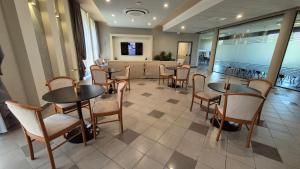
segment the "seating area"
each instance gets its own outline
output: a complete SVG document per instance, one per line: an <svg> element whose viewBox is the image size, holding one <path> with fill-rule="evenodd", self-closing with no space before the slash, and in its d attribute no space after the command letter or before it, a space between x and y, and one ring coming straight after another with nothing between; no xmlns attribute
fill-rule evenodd
<svg viewBox="0 0 300 169"><path fill-rule="evenodd" d="M148 1L110 0L14 0L0 2L0 169L300 169L300 93L298 89L300 64L297 51L300 41L300 1L288 0L243 1L233 0L154 0Z"/></svg>

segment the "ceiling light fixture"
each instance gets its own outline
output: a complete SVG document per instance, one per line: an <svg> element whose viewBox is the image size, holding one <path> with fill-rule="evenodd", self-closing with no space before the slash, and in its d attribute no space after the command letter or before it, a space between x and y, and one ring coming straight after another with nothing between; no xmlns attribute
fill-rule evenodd
<svg viewBox="0 0 300 169"><path fill-rule="evenodd" d="M238 14L236 17L236 19L240 19L244 16L242 14Z"/></svg>
<svg viewBox="0 0 300 169"><path fill-rule="evenodd" d="M118 22L116 21L112 21L116 24Z"/></svg>
<svg viewBox="0 0 300 169"><path fill-rule="evenodd" d="M132 18L131 21L132 22L136 21Z"/></svg>
<svg viewBox="0 0 300 169"><path fill-rule="evenodd" d="M164 8L168 8L168 3L164 3L163 7L164 5Z"/></svg>
<svg viewBox="0 0 300 169"><path fill-rule="evenodd" d="M151 23L149 22L146 24L149 26L151 26Z"/></svg>
<svg viewBox="0 0 300 169"><path fill-rule="evenodd" d="M222 17L218 19L221 21L223 21L227 19L228 18Z"/></svg>
<svg viewBox="0 0 300 169"><path fill-rule="evenodd" d="M181 26L181 29L184 30L185 28L185 26Z"/></svg>
<svg viewBox="0 0 300 169"><path fill-rule="evenodd" d="M115 14L112 14L112 17L115 17Z"/></svg>
<svg viewBox="0 0 300 169"><path fill-rule="evenodd" d="M158 18L154 17L153 16L153 20L156 20Z"/></svg>
<svg viewBox="0 0 300 169"><path fill-rule="evenodd" d="M106 2L110 2L112 0L105 0Z"/></svg>

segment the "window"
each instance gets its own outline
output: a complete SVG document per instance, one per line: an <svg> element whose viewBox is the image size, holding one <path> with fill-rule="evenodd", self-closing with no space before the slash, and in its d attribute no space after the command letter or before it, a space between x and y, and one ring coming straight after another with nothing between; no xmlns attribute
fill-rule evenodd
<svg viewBox="0 0 300 169"><path fill-rule="evenodd" d="M95 60L97 60L99 57L99 47L97 34L95 22L91 17L89 17L88 13L81 9L81 13L84 31L85 44L86 48L86 60L84 60L84 63L86 67L86 74L85 78L89 77L90 76L90 72L89 67L94 64Z"/></svg>
<svg viewBox="0 0 300 169"><path fill-rule="evenodd" d="M298 12L298 14L295 21L292 33L290 37L289 43L285 54L277 80L277 86L288 88L300 91L300 56L298 55L299 51L300 41L300 15Z"/></svg>
<svg viewBox="0 0 300 169"><path fill-rule="evenodd" d="M214 67L214 71L217 72L239 77L248 79L253 78L266 78L270 64L276 44L278 38L282 20L282 16L275 17L244 24L220 30L216 54Z"/></svg>

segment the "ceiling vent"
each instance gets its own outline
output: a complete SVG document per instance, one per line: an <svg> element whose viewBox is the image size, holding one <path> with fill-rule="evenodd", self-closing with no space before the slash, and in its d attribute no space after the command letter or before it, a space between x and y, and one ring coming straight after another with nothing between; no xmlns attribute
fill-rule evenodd
<svg viewBox="0 0 300 169"><path fill-rule="evenodd" d="M141 8L126 8L124 11L125 14L127 15L136 17L145 15L149 13L149 11L145 9Z"/></svg>

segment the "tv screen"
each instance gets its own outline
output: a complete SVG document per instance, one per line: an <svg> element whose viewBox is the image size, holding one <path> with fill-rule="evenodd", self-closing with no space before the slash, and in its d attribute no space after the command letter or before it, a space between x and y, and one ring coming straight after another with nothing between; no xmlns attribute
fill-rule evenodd
<svg viewBox="0 0 300 169"><path fill-rule="evenodd" d="M139 42L121 42L121 55L128 55L130 56L143 55L143 43Z"/></svg>

